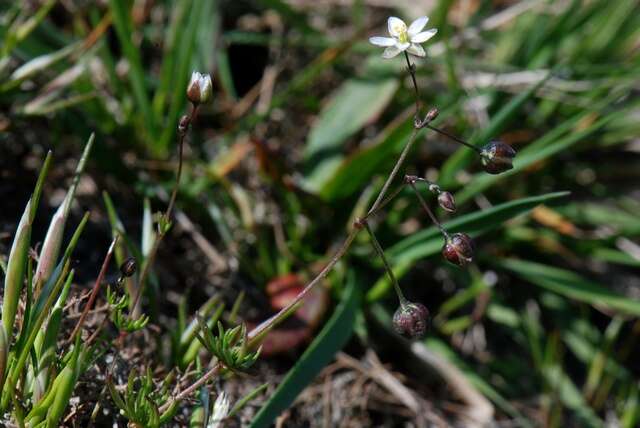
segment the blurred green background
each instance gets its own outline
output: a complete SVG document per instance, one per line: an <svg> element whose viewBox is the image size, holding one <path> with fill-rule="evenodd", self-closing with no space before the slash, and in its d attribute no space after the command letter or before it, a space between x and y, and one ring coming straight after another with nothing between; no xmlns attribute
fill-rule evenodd
<svg viewBox="0 0 640 428"><path fill-rule="evenodd" d="M440 377L445 370L419 357L422 348L450 364L493 409L489 419L521 426L634 426L638 424L640 305L640 140L640 4L636 1L451 0L422 2L269 0L255 1L51 0L0 2L0 247L4 257L44 152L52 148L57 162L43 211L57 205L55 189L62 189L90 132L96 132L96 146L78 196L81 206L92 209L91 236L83 240L82 270L88 283L111 236L100 192L108 190L130 234L140 230L144 197L160 210L174 181L176 121L188 109L184 91L192 70L211 73L214 81L213 101L202 108L188 140L185 169L178 205L182 216L160 254L156 279L146 303L163 332L174 326L183 294L193 310L216 289L234 297L241 289L248 294L241 314L254 321L270 315L265 284L291 272L306 278L317 272L346 234L352 220L371 204L412 130L413 91L401 57L382 61L380 49L366 42L370 35L385 35L387 16L401 16L406 22L425 14L439 34L426 44L428 58L416 61L422 104L440 109L437 125L478 145L498 137L518 150L513 170L494 177L483 172L473 152L424 129L403 170L429 178L455 194L459 211L453 216L437 212L453 231L465 231L476 238L476 263L464 270L445 264L439 253L443 241L408 190L373 221L408 298L425 303L433 315L432 331L419 349L399 341L390 333L389 319L398 302L364 233L329 280L331 300L311 346L270 358L259 368L266 379L277 384L295 361L297 365L260 413L265 421L287 407L344 345L352 358L361 359L374 349L419 401L423 415L373 408L346 414L343 426L364 421L376 424L459 419L468 411L456 388L444 388L424 373L426 367ZM301 397L289 423L320 423L323 415ZM356 400L345 399L344 408L356 407ZM417 358L418 369L406 362Z"/></svg>

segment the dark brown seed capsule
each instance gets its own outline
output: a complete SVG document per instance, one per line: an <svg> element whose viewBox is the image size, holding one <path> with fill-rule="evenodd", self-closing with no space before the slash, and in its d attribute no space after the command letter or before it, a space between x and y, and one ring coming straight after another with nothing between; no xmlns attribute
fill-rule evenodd
<svg viewBox="0 0 640 428"><path fill-rule="evenodd" d="M124 277L130 277L134 275L137 269L137 262L135 258L131 257L129 258L128 258L121 264L120 269L121 272Z"/></svg>
<svg viewBox="0 0 640 428"><path fill-rule="evenodd" d="M516 155L516 151L509 145L498 141L492 141L484 146L481 150L480 154L485 172L492 174L499 174L513 168L513 159Z"/></svg>
<svg viewBox="0 0 640 428"><path fill-rule="evenodd" d="M469 263L473 260L474 247L472 239L466 233L455 233L447 238L443 247L442 253L446 260L459 266L463 266Z"/></svg>
<svg viewBox="0 0 640 428"><path fill-rule="evenodd" d="M429 326L429 311L422 303L408 303L399 307L394 314L393 319L393 326L396 333L411 339L418 339L424 336Z"/></svg>
<svg viewBox="0 0 640 428"><path fill-rule="evenodd" d="M445 210L449 212L455 212L456 210L455 200L453 196L450 192L441 192L438 196L438 202L441 207Z"/></svg>

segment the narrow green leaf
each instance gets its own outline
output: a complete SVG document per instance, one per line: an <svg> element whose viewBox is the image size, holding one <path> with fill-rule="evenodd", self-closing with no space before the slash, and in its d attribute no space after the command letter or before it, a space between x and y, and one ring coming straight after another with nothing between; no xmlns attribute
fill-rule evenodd
<svg viewBox="0 0 640 428"><path fill-rule="evenodd" d="M7 273L4 284L4 294L2 310L2 320L6 335L9 340L13 335L13 328L18 302L23 284L31 238L32 225L35 218L36 211L40 198L43 185L51 164L52 152L48 152L42 167L32 196L29 200L19 224L11 248L7 265Z"/></svg>
<svg viewBox="0 0 640 428"><path fill-rule="evenodd" d="M133 28L130 16L130 12L128 4L123 0L109 0L109 6L112 14L115 30L125 56L130 64L129 78L137 106L141 113L144 123L141 129L143 129L150 134L149 137L153 140L157 133L156 123L148 96L145 81L145 74L140 55L140 50L132 43Z"/></svg>
<svg viewBox="0 0 640 428"><path fill-rule="evenodd" d="M203 19L205 7L211 7L211 1L199 1L197 0L192 3L187 21L180 31L183 33L178 40L179 44L173 54L177 59L172 80L169 100L170 101L168 117L164 121L172 126L164 126L161 135L158 140L153 141L153 147L162 154L169 146L171 140L176 134L178 120L180 113L184 108L187 102L186 95L186 89L194 62L194 57L193 53L196 47L196 39L197 31L200 26L199 20Z"/></svg>
<svg viewBox="0 0 640 428"><path fill-rule="evenodd" d="M76 43L67 46L57 51L36 57L27 62L13 72L7 81L0 87L0 91L6 91L14 88L18 86L24 81L42 71L48 69L77 50L80 45Z"/></svg>
<svg viewBox="0 0 640 428"><path fill-rule="evenodd" d="M531 283L569 298L595 306L608 308L627 314L640 316L640 301L621 295L595 282L586 279L571 271L523 260L508 259L494 261L499 266L512 271Z"/></svg>
<svg viewBox="0 0 640 428"><path fill-rule="evenodd" d="M351 79L346 82L331 96L331 100L322 111L316 123L311 130L305 149L305 187L309 192L319 192L333 176L344 157L342 150L343 143L379 114L387 106L398 87L398 82L396 78L386 78L373 80ZM370 60L368 68L375 67L376 60Z"/></svg>

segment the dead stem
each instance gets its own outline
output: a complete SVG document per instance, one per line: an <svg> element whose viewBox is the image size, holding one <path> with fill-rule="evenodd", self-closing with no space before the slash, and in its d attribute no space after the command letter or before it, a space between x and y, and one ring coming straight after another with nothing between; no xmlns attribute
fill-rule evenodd
<svg viewBox="0 0 640 428"><path fill-rule="evenodd" d="M174 402L182 400L190 395L201 386L214 376L220 371L222 365L218 362L195 382L183 390L179 393L172 399L159 408L159 413L165 412Z"/></svg>
<svg viewBox="0 0 640 428"><path fill-rule="evenodd" d="M75 337L79 332L89 311L93 305L105 276L110 261L119 238L117 234L112 241L103 262L101 269L93 287L91 294L87 303L84 308L82 313L67 341L68 344L74 341Z"/></svg>

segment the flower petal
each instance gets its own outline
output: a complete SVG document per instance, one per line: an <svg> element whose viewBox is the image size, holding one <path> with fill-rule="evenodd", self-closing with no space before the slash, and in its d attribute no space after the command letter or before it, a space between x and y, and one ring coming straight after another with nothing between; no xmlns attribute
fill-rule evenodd
<svg viewBox="0 0 640 428"><path fill-rule="evenodd" d="M424 28L429 20L428 16L423 16L416 19L416 20L412 22L408 29L408 35L411 37L417 34L424 29Z"/></svg>
<svg viewBox="0 0 640 428"><path fill-rule="evenodd" d="M388 18L388 30L390 35L397 38L407 29L406 24L401 19L392 16Z"/></svg>
<svg viewBox="0 0 640 428"><path fill-rule="evenodd" d="M369 42L376 46L387 47L395 45L396 41L392 38L384 37L369 37Z"/></svg>
<svg viewBox="0 0 640 428"><path fill-rule="evenodd" d="M425 51L421 45L415 44L412 43L407 50L410 54L420 57L422 57L426 56L426 55Z"/></svg>
<svg viewBox="0 0 640 428"><path fill-rule="evenodd" d="M419 33L411 37L411 42L414 43L423 43L430 39L431 38L437 33L437 29L431 29L424 32Z"/></svg>
<svg viewBox="0 0 640 428"><path fill-rule="evenodd" d="M388 59L392 58L398 55L401 51L397 46L391 46L386 48L382 55L383 58Z"/></svg>

